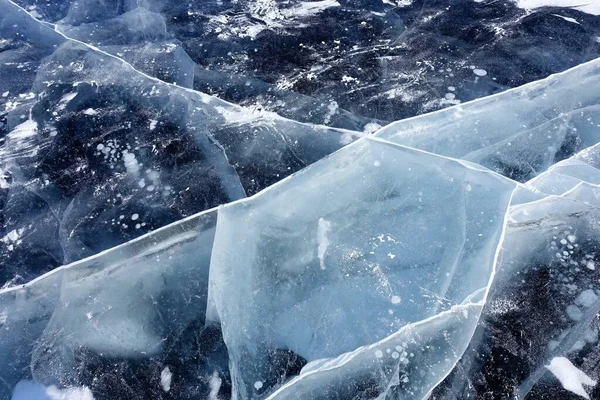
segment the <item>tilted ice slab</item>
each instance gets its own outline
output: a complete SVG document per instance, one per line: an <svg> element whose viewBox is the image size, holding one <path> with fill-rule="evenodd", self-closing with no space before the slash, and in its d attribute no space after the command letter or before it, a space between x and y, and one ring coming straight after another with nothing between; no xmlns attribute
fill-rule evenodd
<svg viewBox="0 0 600 400"><path fill-rule="evenodd" d="M352 392L401 394L418 398L426 395L450 370L468 343L493 272L507 208L515 183L474 164L449 159L371 138L355 143L247 200L220 207L211 261L208 317L221 321L225 343L229 350L234 396L241 398L265 397L282 383L268 356L279 349L291 350L310 362L298 377L272 393L272 398L321 398L325 394L343 399ZM422 376L418 371L422 368L430 371Z"/></svg>
<svg viewBox="0 0 600 400"><path fill-rule="evenodd" d="M596 59L556 75L498 94L428 114L395 122L377 131L377 136L397 143L452 157L475 162L516 180L525 181L534 177L556 162L571 156L576 152L600 141L600 93L597 89L600 85L600 59Z"/></svg>
<svg viewBox="0 0 600 400"><path fill-rule="evenodd" d="M191 351L204 323L210 256L217 212L210 210L171 225L87 259L59 268L25 285L0 291L0 358L3 364L0 370L0 398L8 399L15 384L21 380L32 378L48 386L53 385L61 387L88 385L94 389L94 381L100 384L111 372L89 378L90 370L99 359L116 365L122 359L140 360L152 358L155 363L164 363L178 342ZM211 356L209 340L203 353L177 354L178 359L197 357L209 359L204 370L193 363L188 366L190 375L197 374L197 381L189 381L190 386L199 385L201 393L209 394L208 378L215 370L221 375L226 367L223 356ZM161 387L148 385L145 389L148 396L162 391ZM171 364L170 367L180 380L181 366ZM157 375L166 365L159 365Z"/></svg>
<svg viewBox="0 0 600 400"><path fill-rule="evenodd" d="M560 395L560 382L552 377L547 368L555 357L567 357L586 373L597 373L599 323L597 316L600 311L600 286L598 282L598 270L600 266L600 228L597 222L600 218L600 144L585 149L573 156L556 164L540 175L518 188L513 197L506 232L499 257L497 274L477 332L468 350L449 380L436 392L436 398L445 399L476 398L491 390L499 397L524 397L530 392L532 398L542 397L546 394ZM503 359L494 358L491 354L502 355Z"/></svg>

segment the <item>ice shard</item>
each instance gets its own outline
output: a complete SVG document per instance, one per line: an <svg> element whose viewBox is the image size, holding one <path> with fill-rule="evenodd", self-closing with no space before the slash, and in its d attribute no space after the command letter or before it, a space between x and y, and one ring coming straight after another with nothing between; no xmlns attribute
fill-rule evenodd
<svg viewBox="0 0 600 400"><path fill-rule="evenodd" d="M57 269L25 285L2 290L0 294L0 358L4 361L0 373L0 398L9 398L13 388L19 381L32 379L45 385L61 387L87 386L95 393L104 392L108 398L157 398L163 391L159 383L162 370L168 367L173 376L171 394L183 398L192 396L209 397L211 376L227 381L227 355L218 329L204 324L207 297L208 271L216 218L216 211L208 211L171 225L82 261Z"/></svg>
<svg viewBox="0 0 600 400"><path fill-rule="evenodd" d="M600 83L600 60L594 60L562 73L495 95L428 114L395 122L376 132L378 136L397 143L452 157L468 160L485 166L513 179L523 182L534 177L555 163L571 156L577 152L600 141L600 94L596 89Z"/></svg>
<svg viewBox="0 0 600 400"><path fill-rule="evenodd" d="M423 397L449 371L466 346L493 273L507 208L515 183L474 164L453 160L374 139L365 138L247 200L220 207L210 270L209 317L220 321L229 352L234 394L241 398L265 397L290 377L276 367L279 352L291 352L309 363L293 383L280 389L285 397L320 398L324 393L344 399L344 389L361 393L392 393ZM346 375L358 378L351 381L359 387L340 386ZM446 329L446 322L459 318L462 322ZM418 374L419 367L431 370L425 377ZM331 367L340 375L333 380ZM416 358L410 359L399 347Z"/></svg>

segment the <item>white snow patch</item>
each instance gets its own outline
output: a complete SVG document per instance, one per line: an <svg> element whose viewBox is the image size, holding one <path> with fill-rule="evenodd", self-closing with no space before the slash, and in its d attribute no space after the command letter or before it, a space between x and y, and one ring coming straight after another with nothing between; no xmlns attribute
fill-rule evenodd
<svg viewBox="0 0 600 400"><path fill-rule="evenodd" d="M149 128L150 130L154 130L156 128L157 124L158 121L153 119L151 120L150 121Z"/></svg>
<svg viewBox="0 0 600 400"><path fill-rule="evenodd" d="M36 135L38 131L38 126L36 122L30 119L18 125L9 133L8 137L11 139L22 139L30 137Z"/></svg>
<svg viewBox="0 0 600 400"><path fill-rule="evenodd" d="M301 2L295 7L289 9L285 9L281 10L282 14L286 17L291 17L295 16L300 17L308 17L313 16L319 13L328 8L337 7L341 6L339 2L335 0L321 0L323 1L307 2Z"/></svg>
<svg viewBox="0 0 600 400"><path fill-rule="evenodd" d="M594 0L520 0L515 0L518 7L528 10L532 10L538 8L546 6L573 8L592 15L600 15L600 1Z"/></svg>
<svg viewBox="0 0 600 400"><path fill-rule="evenodd" d="M59 389L55 386L44 387L44 386L38 383L30 381L22 380L15 387L11 400L94 400L93 394L89 388L85 387L72 387L63 389Z"/></svg>
<svg viewBox="0 0 600 400"><path fill-rule="evenodd" d="M373 122L369 123L368 123L364 126L363 131L366 134L371 134L375 132L381 128L381 125Z"/></svg>
<svg viewBox="0 0 600 400"><path fill-rule="evenodd" d="M168 366L166 366L161 372L160 378L161 384L161 386L165 392L169 392L171 388L171 386L172 374Z"/></svg>
<svg viewBox="0 0 600 400"><path fill-rule="evenodd" d="M586 263L586 267L591 270L595 270L595 262L592 260L588 260Z"/></svg>
<svg viewBox="0 0 600 400"><path fill-rule="evenodd" d="M74 98L76 97L77 93L78 92L71 92L73 93L68 93L63 96L59 102L58 110L59 109L60 110L64 109L69 102Z"/></svg>
<svg viewBox="0 0 600 400"><path fill-rule="evenodd" d="M97 113L99 112L92 108L89 108L85 110L82 112L86 115L90 115L91 116L99 114Z"/></svg>
<svg viewBox="0 0 600 400"><path fill-rule="evenodd" d="M226 123L235 124L241 124L254 121L259 117L263 115L269 113L262 111L256 111L252 109L246 108L226 108L218 106L214 109L224 118Z"/></svg>
<svg viewBox="0 0 600 400"><path fill-rule="evenodd" d="M10 185L8 181L9 175L5 173L5 171L0 168L0 187L1 189L5 189L9 188Z"/></svg>
<svg viewBox="0 0 600 400"><path fill-rule="evenodd" d="M584 398L589 399L589 396L583 387L583 385L590 386L596 386L596 381L591 378L586 374L575 366L566 357L556 357L551 360L551 363L545 367L562 383L563 388Z"/></svg>
<svg viewBox="0 0 600 400"><path fill-rule="evenodd" d="M328 111L326 115L325 114L324 122L322 122L326 125L330 123L331 119L335 114L338 111L339 107L338 103L334 101L331 101L328 106L327 105Z"/></svg>

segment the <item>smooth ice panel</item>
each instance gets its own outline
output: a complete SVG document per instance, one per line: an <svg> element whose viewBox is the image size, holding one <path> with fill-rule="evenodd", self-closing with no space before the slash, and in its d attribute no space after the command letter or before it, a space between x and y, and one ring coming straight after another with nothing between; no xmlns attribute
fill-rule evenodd
<svg viewBox="0 0 600 400"><path fill-rule="evenodd" d="M210 272L209 302L214 301L209 317L220 319L230 355L234 389L242 399L268 392L282 380L272 366L273 352L290 351L308 361L337 356L392 335L408 324L423 320L460 304L477 290L485 290L492 275L497 247L501 237L505 212L515 183L478 166L430 154L374 139L366 139L350 146L248 200L220 207Z"/></svg>

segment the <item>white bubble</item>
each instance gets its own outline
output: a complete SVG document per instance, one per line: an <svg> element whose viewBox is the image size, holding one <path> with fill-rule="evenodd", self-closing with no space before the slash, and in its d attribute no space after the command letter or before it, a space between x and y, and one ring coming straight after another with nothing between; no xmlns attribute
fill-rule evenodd
<svg viewBox="0 0 600 400"><path fill-rule="evenodd" d="M482 69L473 69L473 73L478 76L482 77L487 75L487 71L486 71Z"/></svg>
<svg viewBox="0 0 600 400"><path fill-rule="evenodd" d="M589 260L588 262L587 260L586 267L591 270L595 270L595 262L591 260Z"/></svg>
<svg viewBox="0 0 600 400"><path fill-rule="evenodd" d="M131 219L135 221L136 220L139 218L139 214L136 213L132 215L131 218Z"/></svg>
<svg viewBox="0 0 600 400"><path fill-rule="evenodd" d="M401 298L399 296L395 295L393 296L392 296L391 300L392 304L399 304L401 302Z"/></svg>
<svg viewBox="0 0 600 400"><path fill-rule="evenodd" d="M260 381L256 381L254 384L254 386L256 390L260 390L263 386L263 383Z"/></svg>
<svg viewBox="0 0 600 400"><path fill-rule="evenodd" d="M375 352L375 356L378 358L382 358L383 356L383 352L380 350L376 350Z"/></svg>

